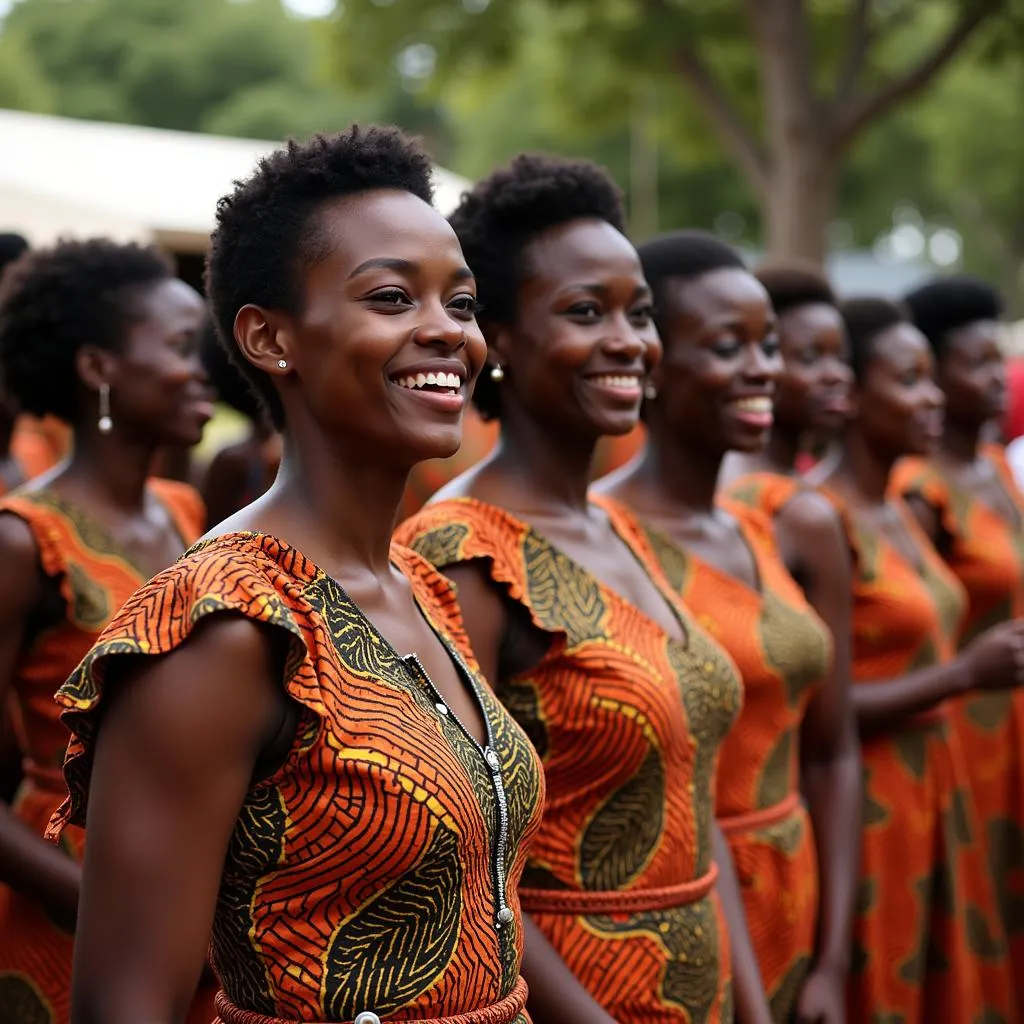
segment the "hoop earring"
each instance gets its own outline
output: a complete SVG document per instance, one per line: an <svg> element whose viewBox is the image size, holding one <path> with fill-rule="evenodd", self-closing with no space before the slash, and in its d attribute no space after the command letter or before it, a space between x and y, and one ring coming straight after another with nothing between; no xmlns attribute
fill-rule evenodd
<svg viewBox="0 0 1024 1024"><path fill-rule="evenodd" d="M100 433L105 434L110 434L113 428L113 423L110 412L110 388L108 383L104 382L99 385L99 416L97 426Z"/></svg>
<svg viewBox="0 0 1024 1024"><path fill-rule="evenodd" d="M500 364L496 364L491 367L489 376L492 381L496 383L499 383L503 381L505 376L504 370Z"/></svg>

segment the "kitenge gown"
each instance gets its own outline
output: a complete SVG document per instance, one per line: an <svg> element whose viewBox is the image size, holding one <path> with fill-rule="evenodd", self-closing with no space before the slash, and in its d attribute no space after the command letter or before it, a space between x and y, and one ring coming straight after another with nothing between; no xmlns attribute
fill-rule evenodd
<svg viewBox="0 0 1024 1024"><path fill-rule="evenodd" d="M983 852L964 754L947 703L861 736L864 771L864 826L859 893L854 922L854 942L847 1008L850 1021L890 1020L908 1024L985 1024L1012 1019L1013 1006L1005 984L1005 948ZM915 563L877 531L860 525L856 514L835 491L821 489L840 513L855 566L851 677L855 686L867 686L952 660L966 603L966 594L901 501L894 503L917 550Z"/></svg>
<svg viewBox="0 0 1024 1024"><path fill-rule="evenodd" d="M8 691L13 730L23 759L23 781L11 806L15 815L40 836L66 792L60 770L68 743L68 733L60 718L54 695L120 607L148 576L129 560L100 525L50 490L44 490L16 491L0 499L0 513L20 517L32 532L47 585L45 606L29 624L29 630ZM74 922L58 920L36 902L0 884L0 1019L7 1024L68 1024ZM183 549L202 533L204 513L199 496L188 486L170 481L152 480L148 487L165 506L181 536ZM84 836L80 830L72 827L61 838L61 849L69 856L81 861ZM213 1004L210 992L205 1005Z"/></svg>
<svg viewBox="0 0 1024 1024"><path fill-rule="evenodd" d="M1001 447L993 445L984 447L982 455L991 464L1010 503L1017 509L1016 521L1008 521L1003 514L951 480L934 460L917 458L903 460L896 468L893 484L895 492L920 499L936 513L945 536L942 555L967 592L968 610L960 642L961 647L996 623L1024 616L1024 500L1017 488ZM1016 986L1018 1013L1024 1015L1024 695L1018 690L965 696L951 705L951 716L967 759L967 768L1011 956L1010 972Z"/></svg>
<svg viewBox="0 0 1024 1024"><path fill-rule="evenodd" d="M497 683L497 695L530 737L543 760L547 793L542 826L528 857L521 893L524 908L590 993L620 1024L714 1024L733 1021L727 935L715 883L711 846L717 752L741 705L741 688L734 664L689 615L665 581L643 536L612 505L606 506L614 529L651 577L684 626L686 643L675 642L660 626L564 554L529 525L496 506L468 498L440 501L400 526L398 536L439 568L479 559L493 579L551 641L535 668Z"/></svg>
<svg viewBox="0 0 1024 1024"><path fill-rule="evenodd" d="M800 792L799 738L807 707L831 665L831 636L781 562L770 520L758 511L723 498L719 505L733 517L756 565L757 584L754 588L681 547L650 525L641 526L668 580L714 640L729 653L741 673L744 695L743 710L721 748L717 781L716 816L730 847L743 896L746 918L773 1017L777 1024L788 1024L815 954L819 900L818 862L812 825Z"/></svg>
<svg viewBox="0 0 1024 1024"><path fill-rule="evenodd" d="M199 543L185 558L140 589L114 619L57 696L73 737L64 771L70 796L50 825L52 838L65 837L86 814L91 764L111 661L126 655L162 655L179 648L207 615L229 613L268 625L289 645L281 685L302 712L290 750L277 770L251 785L228 849L215 914L210 957L223 987L216 1003L221 1024L271 1024L284 1021L350 1022L363 1013L388 1021L433 1021L442 1024L527 1024L526 987L519 973L523 943L517 886L543 802L543 771L524 733L490 693L472 658L450 584L416 554L394 546L391 563L408 578L418 607L452 658L480 707L489 738L483 748L458 723L414 656L398 654L333 579L282 540L258 533L231 533Z"/></svg>

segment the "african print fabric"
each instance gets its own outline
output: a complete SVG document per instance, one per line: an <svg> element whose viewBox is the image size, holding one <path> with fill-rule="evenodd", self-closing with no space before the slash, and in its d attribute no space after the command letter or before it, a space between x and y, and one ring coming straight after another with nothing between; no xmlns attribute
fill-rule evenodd
<svg viewBox="0 0 1024 1024"><path fill-rule="evenodd" d="M862 858L848 1003L851 1021L885 1020L917 1024L957 1024L1011 1020L1012 998L1005 983L1006 951L980 836L963 750L945 704L885 730L863 735L864 795ZM901 502L894 502L920 556L916 565L875 530L863 526L837 493L822 490L840 512L854 561L852 676L854 686L868 686L951 660L966 605L966 594Z"/></svg>
<svg viewBox="0 0 1024 1024"><path fill-rule="evenodd" d="M522 890L523 906L589 992L621 1024L707 1024L733 1020L727 935L714 880L712 829L717 751L741 706L741 690L735 666L692 619L664 579L645 540L611 502L605 506L617 534L640 561L684 626L686 643L676 642L656 623L531 528L500 508L467 498L433 504L401 527L398 534L440 568L478 558L551 644L536 668L496 683L497 694L531 738L543 761L548 793L540 833L529 854Z"/></svg>
<svg viewBox="0 0 1024 1024"><path fill-rule="evenodd" d="M41 836L50 817L65 794L60 768L69 741L53 695L91 646L116 611L146 579L146 573L130 561L101 526L51 491L15 492L0 500L0 511L21 517L34 534L42 570L59 591L50 617L30 625L30 634L10 684L14 733L24 760L24 780L11 807L18 818ZM33 901L0 884L0 1019L6 1024L67 1024L70 1018L70 979L74 922L60 920ZM149 488L165 505L186 545L200 535L204 516L199 495L183 484L154 479ZM70 827L61 838L60 847L69 856L81 861L84 837L80 829Z"/></svg>
<svg viewBox="0 0 1024 1024"><path fill-rule="evenodd" d="M441 706L428 680L392 648L336 582L294 548L270 536L235 532L205 542L133 595L58 695L73 737L64 771L71 796L50 826L54 837L85 816L91 763L109 663L120 655L167 653L182 645L205 616L228 611L280 630L290 646L282 686L304 713L282 767L247 794L227 853L214 920L211 958L221 982L220 1019L348 1022L366 1011L388 1021L458 1018L459 1024L528 1024L520 975L522 933L517 886L542 804L543 773L528 740L482 682L465 639L452 589L432 567L411 552L394 547L391 561L408 578L419 608L476 693L488 728L488 747L483 750ZM504 781L504 809L495 780L496 770Z"/></svg>
<svg viewBox="0 0 1024 1024"><path fill-rule="evenodd" d="M975 693L954 701L950 712L966 756L972 792L983 831L983 840L1011 953L1010 978L1016 980L1018 1012L1024 1016L1024 697L1020 691ZM917 496L937 514L946 538L945 560L966 590L969 610L960 640L961 646L997 623L1024 615L1024 500L1018 492L1001 448L991 445L982 451L996 473L1009 502L1017 509L1017 522L1008 521L1001 513L953 482L933 460L907 459L896 468L893 488L900 494Z"/></svg>
<svg viewBox="0 0 1024 1024"><path fill-rule="evenodd" d="M742 712L721 747L717 780L716 816L730 846L745 905L746 918L774 1021L784 1024L792 1020L796 1002L813 961L818 921L818 865L812 825L799 791L799 737L807 706L830 668L831 636L781 562L770 521L757 511L722 498L720 504L735 520L756 565L757 587L753 587L680 547L664 534L646 525L646 535L669 581L709 635L728 652L742 674L744 698Z"/></svg>

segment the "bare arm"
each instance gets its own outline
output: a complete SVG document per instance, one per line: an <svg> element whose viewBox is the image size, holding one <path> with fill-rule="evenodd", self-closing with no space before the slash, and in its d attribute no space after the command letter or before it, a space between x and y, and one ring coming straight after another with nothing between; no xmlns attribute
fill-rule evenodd
<svg viewBox="0 0 1024 1024"><path fill-rule="evenodd" d="M820 877L819 935L816 962L798 1007L798 1022L844 1020L844 986L849 967L850 932L859 870L862 794L860 752L850 693L852 577L849 553L838 516L828 503L813 493L794 498L775 520L781 547L801 550L802 564L797 567L807 600L830 630L833 640L833 659L829 675L809 705L800 736L802 782L814 830Z"/></svg>
<svg viewBox="0 0 1024 1024"><path fill-rule="evenodd" d="M736 1024L772 1024L772 1019L766 999L763 981L749 934L741 891L728 844L716 822L713 829L714 859L719 871L716 887L722 902L728 928L732 967Z"/></svg>
<svg viewBox="0 0 1024 1024"><path fill-rule="evenodd" d="M6 802L0 802L0 881L47 908L63 920L73 922L77 911L80 871L78 864L19 820ZM13 514L0 515L0 606L0 713L9 706L8 698L30 615L41 599L43 578L36 544L28 525Z"/></svg>
<svg viewBox="0 0 1024 1024"><path fill-rule="evenodd" d="M529 986L528 1008L535 1024L560 1024L565 1020L576 1024L614 1024L613 1020L581 984L530 918L523 914L525 947L523 974ZM459 603L470 643L483 674L495 686L499 676L499 664L506 672L509 661L522 664L520 670L528 669L531 656L528 650L509 651L505 638L513 618L508 603L490 579L482 562L467 562L445 568L444 573L458 587Z"/></svg>
<svg viewBox="0 0 1024 1024"><path fill-rule="evenodd" d="M73 1024L182 1024L202 972L226 850L260 753L281 731L288 714L271 641L262 627L241 618L222 616L204 621L185 644L166 657L129 662L122 676L108 679L111 700L97 739L87 819L88 834L73 976Z"/></svg>

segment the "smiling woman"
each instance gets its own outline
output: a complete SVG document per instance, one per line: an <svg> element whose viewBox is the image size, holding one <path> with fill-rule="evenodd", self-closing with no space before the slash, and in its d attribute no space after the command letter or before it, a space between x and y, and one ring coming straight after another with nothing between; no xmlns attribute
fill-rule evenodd
<svg viewBox="0 0 1024 1024"><path fill-rule="evenodd" d="M473 396L484 415L501 420L498 447L485 461L441 490L434 502L402 527L399 535L457 582L466 629L485 674L542 754L549 796L539 837L528 859L522 898L527 911L529 1006L537 1021L582 1024L707 1024L732 1021L728 942L720 910L718 876L732 870L719 845L712 818L714 759L740 705L740 685L732 662L707 636L671 590L642 534L621 513L588 500L589 471L599 438L631 432L661 351L652 316L651 294L635 249L624 235L619 192L602 168L535 154L521 157L477 185L451 218L478 278L490 367Z"/></svg>
<svg viewBox="0 0 1024 1024"><path fill-rule="evenodd" d="M91 844L83 879L74 995L81 1020L175 1022L200 971L208 936L221 989L217 1005L220 1022L417 1020L469 1024L525 1024L525 985L518 973L524 940L517 885L540 810L543 775L525 736L490 693L467 644L450 585L415 553L391 546L391 529L410 467L457 450L468 392L484 361L484 344L475 320L476 286L453 230L431 207L430 161L418 145L393 128L353 129L278 151L221 203L208 271L209 291L223 341L285 435L281 469L270 491L216 528L182 560L131 598L58 696L74 735L65 772L71 796L51 825L55 837L88 815Z"/></svg>

